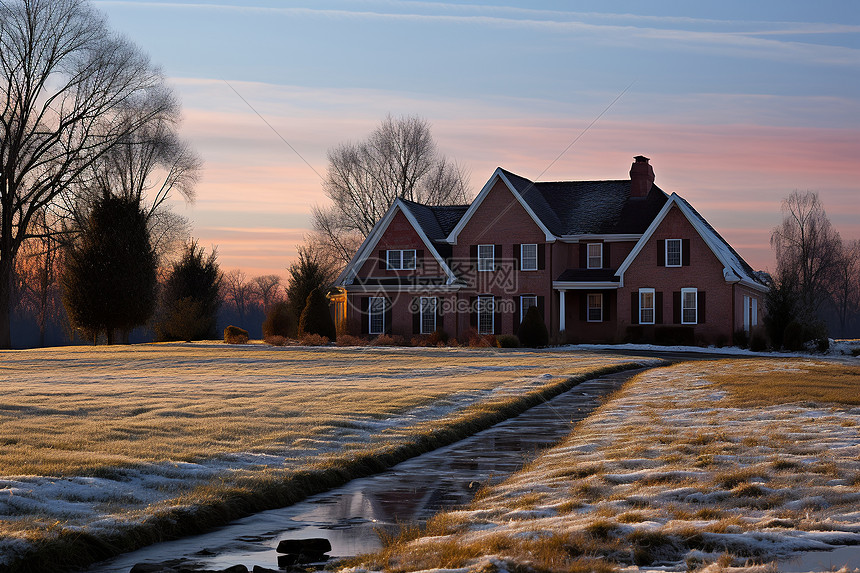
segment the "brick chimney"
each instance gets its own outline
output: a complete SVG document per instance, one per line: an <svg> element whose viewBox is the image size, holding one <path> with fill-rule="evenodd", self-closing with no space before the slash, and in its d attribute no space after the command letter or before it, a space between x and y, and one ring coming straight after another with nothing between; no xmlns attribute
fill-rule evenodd
<svg viewBox="0 0 860 573"><path fill-rule="evenodd" d="M650 191L655 179L653 168L649 163L649 158L640 155L635 157L630 171L631 185L631 197L646 197Z"/></svg>

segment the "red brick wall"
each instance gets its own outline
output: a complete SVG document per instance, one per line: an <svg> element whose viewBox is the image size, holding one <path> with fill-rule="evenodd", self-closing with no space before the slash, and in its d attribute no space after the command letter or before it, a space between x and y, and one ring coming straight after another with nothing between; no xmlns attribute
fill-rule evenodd
<svg viewBox="0 0 860 573"><path fill-rule="evenodd" d="M417 275L422 276L444 276L444 272L438 263L402 211L398 211L394 217L377 245L360 269L358 276L363 277L388 277ZM379 251L389 249L415 249L424 251L423 266L413 270L394 271L379 267L378 257Z"/></svg>
<svg viewBox="0 0 860 573"><path fill-rule="evenodd" d="M638 288L653 288L663 292L663 324L673 326L673 293L684 288L697 288L699 293L706 293L705 323L694 325L696 339L701 342L714 343L720 339L730 343L733 329L733 289L724 279L723 266L677 206L673 206L663 221L626 272L624 278L625 286L618 291L617 338L623 340L631 323L631 292L638 292ZM690 265L679 267L658 266L658 240L677 239L689 239Z"/></svg>

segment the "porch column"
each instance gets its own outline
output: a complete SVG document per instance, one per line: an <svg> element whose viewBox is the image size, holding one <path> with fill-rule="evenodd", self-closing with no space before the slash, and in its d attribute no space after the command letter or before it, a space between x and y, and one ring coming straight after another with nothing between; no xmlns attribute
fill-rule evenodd
<svg viewBox="0 0 860 573"><path fill-rule="evenodd" d="M566 315L565 298L566 290L560 290L559 293L560 298L559 305L559 331L561 332L566 330Z"/></svg>

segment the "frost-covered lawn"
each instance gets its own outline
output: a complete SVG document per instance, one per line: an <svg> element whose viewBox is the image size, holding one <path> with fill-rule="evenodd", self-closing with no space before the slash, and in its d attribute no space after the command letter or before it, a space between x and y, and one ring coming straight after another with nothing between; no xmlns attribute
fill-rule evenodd
<svg viewBox="0 0 860 573"><path fill-rule="evenodd" d="M451 418L459 413L580 374L627 361L623 358L584 353L454 349L308 348L212 344L173 344L118 347L73 347L0 353L0 565L30 541L63 532L111 533L144 520L166 507L191 506L211 495L211 489L240 479L321 464L340 455L398 442L433 423Z"/></svg>
<svg viewBox="0 0 860 573"><path fill-rule="evenodd" d="M643 372L586 420L563 442L503 483L482 491L470 507L436 516L423 531L408 528L380 555L362 558L359 568L411 571L441 567L479 571L518 570L521 564L543 571L599 571L642 566L684 570L712 563L741 565L749 560L766 563L799 550L815 550L841 544L860 544L860 365L802 359L752 359L690 363Z"/></svg>

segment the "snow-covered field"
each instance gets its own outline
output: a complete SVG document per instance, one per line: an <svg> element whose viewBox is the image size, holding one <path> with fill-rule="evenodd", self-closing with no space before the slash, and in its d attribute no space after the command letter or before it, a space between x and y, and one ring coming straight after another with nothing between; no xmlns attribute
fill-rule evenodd
<svg viewBox="0 0 860 573"><path fill-rule="evenodd" d="M276 471L305 467L340 454L398 442L428 424L453 416L467 408L531 390L575 375L628 361L621 357L585 353L475 350L463 349L307 348L212 344L161 344L118 347L74 347L0 353L0 544L0 565L34 540L71 531L111 534L140 522L165 507L194 504L196 488Z"/></svg>
<svg viewBox="0 0 860 573"><path fill-rule="evenodd" d="M688 571L712 563L715 568L772 562L800 550L821 550L837 545L860 544L860 367L846 363L784 358L693 362L643 372L574 431L568 439L501 484L481 492L470 507L436 516L423 532L405 530L401 541L352 570L414 571L441 567L467 571L519 571L521 565L552 571L605 571L620 568Z"/></svg>

